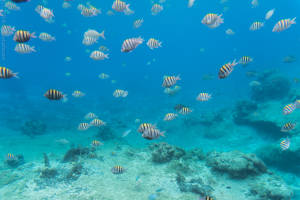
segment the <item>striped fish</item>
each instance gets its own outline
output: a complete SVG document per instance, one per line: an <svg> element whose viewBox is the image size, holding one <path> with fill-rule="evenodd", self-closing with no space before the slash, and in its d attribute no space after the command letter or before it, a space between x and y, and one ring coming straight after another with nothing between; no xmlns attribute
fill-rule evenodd
<svg viewBox="0 0 300 200"><path fill-rule="evenodd" d="M174 113L167 113L164 118L164 121L171 121L175 119L178 115Z"/></svg>
<svg viewBox="0 0 300 200"><path fill-rule="evenodd" d="M93 140L91 144L93 145L91 146L97 147L101 145L103 145L103 143L101 143L101 142L97 140Z"/></svg>
<svg viewBox="0 0 300 200"><path fill-rule="evenodd" d="M4 36L9 36L13 34L16 30L14 29L16 28L8 25L2 25L1 28L1 35Z"/></svg>
<svg viewBox="0 0 300 200"><path fill-rule="evenodd" d="M140 124L140 125L138 129L138 132L141 133L145 132L146 130L151 128L155 128L155 125L154 125L150 123L144 123Z"/></svg>
<svg viewBox="0 0 300 200"><path fill-rule="evenodd" d="M163 10L163 6L159 4L154 4L151 9L152 15L156 15L162 11Z"/></svg>
<svg viewBox="0 0 300 200"><path fill-rule="evenodd" d="M90 125L97 127L99 127L105 125L106 123L101 120L96 118L97 119L93 119L90 123Z"/></svg>
<svg viewBox="0 0 300 200"><path fill-rule="evenodd" d="M19 30L17 31L16 31L13 39L17 42L22 43L28 42L31 38L36 38L34 31L33 33L30 33L30 32L23 30Z"/></svg>
<svg viewBox="0 0 300 200"><path fill-rule="evenodd" d="M263 24L265 23L261 22L256 21L258 22L253 22L250 27L249 30L254 31L256 31L260 29L265 25Z"/></svg>
<svg viewBox="0 0 300 200"><path fill-rule="evenodd" d="M93 114L95 113L89 112L90 113L86 114L84 118L87 120L97 118L97 115Z"/></svg>
<svg viewBox="0 0 300 200"><path fill-rule="evenodd" d="M281 131L284 132L288 132L294 129L296 125L297 124L289 122L287 123L286 123L282 126Z"/></svg>
<svg viewBox="0 0 300 200"><path fill-rule="evenodd" d="M122 45L121 52L130 52L134 50L138 46L144 42L144 40L140 37L136 38L130 38L125 40Z"/></svg>
<svg viewBox="0 0 300 200"><path fill-rule="evenodd" d="M200 200L213 200L213 198L209 196L206 196L199 199Z"/></svg>
<svg viewBox="0 0 300 200"><path fill-rule="evenodd" d="M290 145L290 139L288 138L284 138L286 139L282 139L280 143L280 146L281 150L285 151L285 150L289 149Z"/></svg>
<svg viewBox="0 0 300 200"><path fill-rule="evenodd" d="M87 46L93 45L94 44L98 42L98 38L92 37L84 37L83 42L82 40L82 44L83 44Z"/></svg>
<svg viewBox="0 0 300 200"><path fill-rule="evenodd" d="M101 14L101 11L95 8L83 8L81 11L81 15L85 16L86 17L92 17L97 16L100 12Z"/></svg>
<svg viewBox="0 0 300 200"><path fill-rule="evenodd" d="M114 174L121 174L125 172L125 170L122 166L118 165L113 167L112 166L111 172Z"/></svg>
<svg viewBox="0 0 300 200"><path fill-rule="evenodd" d="M72 94L73 97L78 98L85 96L85 93L82 92L78 90L75 90Z"/></svg>
<svg viewBox="0 0 300 200"><path fill-rule="evenodd" d="M14 50L18 53L22 54L26 54L34 52L36 52L35 48L34 46L30 46L26 44L20 43L18 43L15 47L15 48Z"/></svg>
<svg viewBox="0 0 300 200"><path fill-rule="evenodd" d="M290 114L296 109L296 105L292 103L293 104L289 104L285 106L284 106L283 110L283 114L286 115Z"/></svg>
<svg viewBox="0 0 300 200"><path fill-rule="evenodd" d="M211 25L215 23L222 15L223 14L219 15L213 13L209 13L205 15L201 22L203 24L207 25Z"/></svg>
<svg viewBox="0 0 300 200"><path fill-rule="evenodd" d="M88 130L90 126L89 125L88 123L80 123L78 126L78 130L83 131Z"/></svg>
<svg viewBox="0 0 300 200"><path fill-rule="evenodd" d="M177 81L180 80L181 80L180 77L180 75L176 76L168 76L164 77L163 83L162 86L166 88L169 88L176 84Z"/></svg>
<svg viewBox="0 0 300 200"><path fill-rule="evenodd" d="M43 95L50 100L60 100L66 97L66 95L65 95L61 92L55 89L50 89Z"/></svg>
<svg viewBox="0 0 300 200"><path fill-rule="evenodd" d="M14 77L18 78L17 74L19 73L14 73L9 69L5 67L0 67L0 78L5 79L11 78Z"/></svg>
<svg viewBox="0 0 300 200"><path fill-rule="evenodd" d="M142 26L142 25L144 21L143 19L139 19L135 20L133 24L134 28L136 28L136 29Z"/></svg>
<svg viewBox="0 0 300 200"><path fill-rule="evenodd" d="M197 96L197 100L200 101L207 101L211 99L211 94L207 93L201 93Z"/></svg>
<svg viewBox="0 0 300 200"><path fill-rule="evenodd" d="M160 42L157 40L153 38L150 38L147 43L147 45L152 51L154 48L158 48L161 47L161 42Z"/></svg>
<svg viewBox="0 0 300 200"><path fill-rule="evenodd" d="M248 56L244 56L239 60L239 64L246 65L253 61L254 60L250 57Z"/></svg>
<svg viewBox="0 0 300 200"><path fill-rule="evenodd" d="M187 107L182 107L179 112L180 114L185 115L189 114L193 111L189 108Z"/></svg>
<svg viewBox="0 0 300 200"><path fill-rule="evenodd" d="M13 154L9 153L6 155L6 160L16 160L17 159Z"/></svg>
<svg viewBox="0 0 300 200"><path fill-rule="evenodd" d="M165 131L162 132L158 129L154 128L150 128L148 129L147 129L143 132L142 137L149 140L156 139L160 137L161 136L166 136L164 135Z"/></svg>
<svg viewBox="0 0 300 200"><path fill-rule="evenodd" d="M223 79L230 75L232 72L234 68L234 65L235 67L238 63L236 61L235 59L231 64L230 62L222 66L219 71L218 75L219 79Z"/></svg>
<svg viewBox="0 0 300 200"><path fill-rule="evenodd" d="M296 100L294 104L295 104L296 108L300 108L300 100Z"/></svg>
<svg viewBox="0 0 300 200"><path fill-rule="evenodd" d="M41 39L43 41L48 42L57 40L54 38L56 37L54 37L47 33L43 32L41 34L40 32L39 39Z"/></svg>
<svg viewBox="0 0 300 200"><path fill-rule="evenodd" d="M101 51L96 50L92 52L91 51L90 57L91 59L96 60L101 60L108 59L108 57L109 59L108 54L105 54Z"/></svg>
<svg viewBox="0 0 300 200"><path fill-rule="evenodd" d="M126 4L126 3L120 0L116 0L113 2L112 9L116 11L121 12L126 11L124 10L129 9L130 4Z"/></svg>
<svg viewBox="0 0 300 200"><path fill-rule="evenodd" d="M121 97L124 98L128 96L128 91L123 90L119 89L116 89L113 94L113 96L117 98Z"/></svg>
<svg viewBox="0 0 300 200"><path fill-rule="evenodd" d="M277 22L274 27L272 31L273 32L280 32L285 30L291 27L292 24L296 24L296 17L292 19L288 18L290 19L283 19Z"/></svg>

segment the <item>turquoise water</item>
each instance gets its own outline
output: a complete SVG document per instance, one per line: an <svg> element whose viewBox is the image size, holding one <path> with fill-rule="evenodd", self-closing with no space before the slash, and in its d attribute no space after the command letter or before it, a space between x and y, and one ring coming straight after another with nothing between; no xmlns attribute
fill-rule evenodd
<svg viewBox="0 0 300 200"><path fill-rule="evenodd" d="M258 0L258 6L253 6L251 1L216 1L195 0L193 7L188 8L188 1L126 1L134 13L128 16L111 8L114 1L33 1L16 4L18 11L7 7L7 1L2 0L0 10L4 8L4 16L0 17L2 24L35 33L36 37L25 44L35 47L36 52L21 54L15 51L14 34L0 37L2 49L1 66L18 73L19 78L2 78L0 86L0 199L113 199L148 199L155 200L182 199L197 200L207 196L216 199L278 200L299 199L299 175L300 141L298 120L300 115L299 108L287 115L282 114L284 106L300 98L299 78L300 27L296 24L281 32L271 32L274 26L280 19L298 18L300 4L296 2ZM225 79L218 79L219 68L235 59L239 61L242 56L249 56L254 60L247 65L238 64ZM151 123L161 131L166 131L164 137L147 140L137 130L142 123ZM165 94L163 84L164 76L178 76L182 79L175 84L181 88L173 95ZM100 32L105 31L105 39L100 37L95 44L88 46L81 43L88 28ZM224 22L215 28L210 28L201 22L207 13L223 14ZM130 53L120 52L124 40L141 36L145 41ZM106 123L100 127L89 126L88 130L78 130L79 123L92 121L84 117L91 112ZM54 12L53 23L48 23L35 9L39 4ZM89 55L101 46L107 47L108 60L92 60ZM83 16L78 8L78 4L102 10L100 15L89 17ZM67 100L49 100L43 95L50 89L55 89L67 95ZM162 42L161 47L151 50L146 43L152 37ZM173 108L180 103L193 111L185 116ZM63 162L67 151L81 149L79 154L74 154L74 160ZM255 20L265 23L260 30L250 32L249 27ZM49 33L56 40L45 42L38 38L41 32ZM163 10L154 16L150 8L156 3L163 5ZM116 98L113 94L116 89L128 90L128 96ZM287 150L281 150L280 141L288 137L291 143ZM212 94L208 101L196 101L198 93ZM289 132L281 132L282 125L289 122L296 124ZM111 168L119 164L126 170L121 174L113 174ZM167 113L175 113L177 118L168 122L163 119ZM268 170L264 171L250 154L255 154ZM133 22L138 19L144 19L142 26L134 29ZM266 12L274 8L275 12L269 20L265 19ZM6 154L13 154L17 164L12 164ZM85 95L77 98L72 93L77 89ZM94 139L103 144L96 147L91 144ZM46 166L44 152L50 161L50 166ZM107 79L98 78L101 73L109 75ZM185 176L185 181L179 181L181 176ZM232 35L225 32L232 28ZM157 155L162 161L154 161ZM63 8L63 3L71 6ZM52 175L47 170L56 171ZM212 151L220 153L217 157ZM179 155L182 150L186 155ZM23 155L24 160L17 156Z"/></svg>

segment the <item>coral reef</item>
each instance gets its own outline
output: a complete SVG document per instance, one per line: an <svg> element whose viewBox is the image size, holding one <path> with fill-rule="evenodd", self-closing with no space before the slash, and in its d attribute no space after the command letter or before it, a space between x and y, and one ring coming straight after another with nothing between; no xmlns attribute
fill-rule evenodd
<svg viewBox="0 0 300 200"><path fill-rule="evenodd" d="M196 161L199 160L204 160L206 155L205 154L202 149L198 148L194 148L194 149L187 151L184 157L182 157L186 160L191 159Z"/></svg>
<svg viewBox="0 0 300 200"><path fill-rule="evenodd" d="M24 164L25 160L24 162L24 158L23 155L16 155L14 159L6 159L5 162L9 167L15 168L23 164Z"/></svg>
<svg viewBox="0 0 300 200"><path fill-rule="evenodd" d="M98 132L96 136L95 137L100 139L102 141L106 141L111 140L116 138L115 134L113 133L113 129L108 125L100 127Z"/></svg>
<svg viewBox="0 0 300 200"><path fill-rule="evenodd" d="M268 175L269 176L262 176L258 178L255 182L250 184L250 192L261 199L270 200L289 200L291 199L293 195L293 191L286 185L280 177L273 175L272 176Z"/></svg>
<svg viewBox="0 0 300 200"><path fill-rule="evenodd" d="M270 137L274 139L278 139L284 136L284 132L281 132L281 127L276 124L276 122L270 121L263 119L264 120L256 118L258 117L253 117L258 109L258 104L250 101L244 101L246 100L243 101L238 101L235 106L233 118L233 120L236 124L241 125L248 126L256 130L261 133L262 133L266 136Z"/></svg>
<svg viewBox="0 0 300 200"><path fill-rule="evenodd" d="M54 169L46 168L42 170L41 173L40 178L46 178L48 179L56 177L58 174L57 170L53 168Z"/></svg>
<svg viewBox="0 0 300 200"><path fill-rule="evenodd" d="M163 143L156 143L149 146L149 147L152 152L152 161L158 163L165 163L170 161L173 159L178 159L183 156L185 155L185 151L183 149L170 145L166 143L162 142Z"/></svg>
<svg viewBox="0 0 300 200"><path fill-rule="evenodd" d="M258 75L257 80L257 81L261 83L260 85L253 87L251 87L251 98L256 101L260 102L272 100L279 100L283 99L287 97L289 93L291 88L291 84L289 80L287 78L283 77L275 72L276 71L266 71Z"/></svg>
<svg viewBox="0 0 300 200"><path fill-rule="evenodd" d="M248 177L248 176L261 174L267 172L267 169L263 162L257 158L254 154L245 154L238 151L226 152L220 153L215 151L208 154L206 160L208 166L212 167L212 169L217 171L226 173L232 178L239 179L243 179Z"/></svg>
<svg viewBox="0 0 300 200"><path fill-rule="evenodd" d="M77 161L80 156L89 156L90 153L96 150L94 148L82 147L78 146L77 148L72 148L68 150L64 156L63 160L61 161L64 162L73 162Z"/></svg>
<svg viewBox="0 0 300 200"><path fill-rule="evenodd" d="M30 121L26 121L24 125L21 128L22 135L23 134L32 137L39 135L41 135L45 133L47 128L45 124L42 121L38 120L28 120Z"/></svg>
<svg viewBox="0 0 300 200"><path fill-rule="evenodd" d="M178 173L177 172L176 181L178 186L181 192L192 192L198 194L202 196L207 196L205 195L211 196L211 193L214 189L208 185L205 185L200 177L187 180L182 174Z"/></svg>
<svg viewBox="0 0 300 200"><path fill-rule="evenodd" d="M82 172L83 168L82 164L80 163L75 163L67 175L66 174L66 179L71 180L77 180L80 176Z"/></svg>

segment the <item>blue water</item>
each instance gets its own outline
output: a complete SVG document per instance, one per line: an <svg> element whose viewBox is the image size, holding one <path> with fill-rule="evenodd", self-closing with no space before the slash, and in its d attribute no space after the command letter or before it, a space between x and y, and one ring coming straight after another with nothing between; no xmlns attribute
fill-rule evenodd
<svg viewBox="0 0 300 200"><path fill-rule="evenodd" d="M227 151L235 149L253 153L261 144L273 144L277 141L260 138L260 133L247 128L237 130L232 126L232 135L213 139L202 138L205 128L199 124L194 127L184 125L184 121L209 115L224 109L229 121L232 116L232 109L237 101L243 99L250 100L251 92L249 82L256 79L245 76L247 71L256 71L260 73L266 70L277 69L279 74L292 82L293 78L299 78L300 28L298 24L280 33L273 33L272 28L278 20L299 17L300 2L294 1L280 1L260 0L257 8L251 8L251 1L230 0L222 4L216 0L197 0L192 8L187 8L187 1L174 1L168 0L163 4L164 10L156 16L151 15L152 1L126 1L135 13L129 16L116 12L111 17L105 13L111 9L112 1L90 1L93 6L101 8L102 14L95 17L83 17L76 6L87 1L71 1L72 8L62 9L62 1L33 1L19 4L21 11L11 11L3 20L4 24L15 26L17 30L22 29L37 33L46 32L57 38L52 42L44 42L37 38L30 40L29 45L34 46L37 52L22 55L15 52L13 36L5 37L5 59L1 59L1 66L5 66L19 73L19 78L1 80L0 89L0 123L3 142L0 156L4 158L6 153L15 152L24 154L28 161L34 161L44 151L49 151L57 146L48 146L46 141L62 138L67 138L77 144L89 145L96 129L87 131L87 136L78 134L77 126L88 112L93 112L110 125L120 137L128 128L134 130L124 140L134 147L146 147L149 142L136 133L139 124L134 121L139 118L143 122L155 123L162 129L167 129L167 137L159 140L188 149L195 147L200 147L207 151L215 149ZM19 128L27 121L32 119L41 120L47 125L48 134L33 139L22 135ZM255 60L246 67L237 67L229 77L220 81L217 76L221 65L247 55ZM182 80L177 82L181 89L174 97L164 94L162 85L163 75L180 75ZM162 120L165 114L174 111L173 107L179 103L190 106L194 111L188 116L179 118L168 124ZM89 29L105 30L106 41L100 38L97 44L85 47L82 42L84 32ZM223 13L224 21L218 28L211 29L200 23L203 17L210 12L219 14ZM146 41L130 53L121 53L121 45L125 39L140 36ZM33 9L40 4L54 10L55 22L50 24L45 22ZM68 103L50 101L42 95L50 88L57 89L68 95ZM101 61L93 61L85 50L97 50L102 44L109 48L109 59ZM148 48L145 42L152 37L162 42L162 47L154 50ZM123 89L129 92L128 98L116 99L112 94L115 89ZM207 102L199 102L195 99L200 92L212 93L212 99ZM254 21L265 21L264 27L258 31L252 32L248 29ZM282 106L269 112L280 113L284 103L294 100L287 95L286 99L276 101ZM296 62L289 64L283 63L283 57L291 55L296 56ZM269 21L264 20L265 13L272 8L277 9ZM133 21L140 18L144 19L143 25L137 29L133 29ZM79 90L87 94L82 98L75 98L71 95L74 90ZM105 81L98 78L99 73L106 73L111 77ZM251 144L246 147L238 143L240 138L241 142L250 138ZM204 74L210 74L214 76L213 80L202 80ZM229 28L234 31L235 35L226 35L225 31ZM66 56L73 58L69 63L64 60ZM296 90L299 85L292 83L292 89ZM121 128L117 126L118 122L124 124ZM68 71L71 76L65 76ZM244 130L243 135L238 130ZM231 143L233 137L236 143ZM114 84L110 80L117 80ZM66 135L60 135L65 131Z"/></svg>

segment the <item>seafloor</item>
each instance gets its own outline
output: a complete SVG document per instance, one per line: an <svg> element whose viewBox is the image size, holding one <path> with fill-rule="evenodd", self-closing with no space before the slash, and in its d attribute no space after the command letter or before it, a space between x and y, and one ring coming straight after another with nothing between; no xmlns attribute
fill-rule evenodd
<svg viewBox="0 0 300 200"><path fill-rule="evenodd" d="M19 199L46 200L93 200L114 200L118 199L129 200L198 200L200 196L207 195L216 200L283 200L300 199L299 190L300 143L299 126L289 133L284 133L280 131L282 124L289 121L296 121L300 116L300 110L295 110L291 115L282 115L283 106L300 98L300 92L286 84L286 79L273 72L266 72L254 78L262 84L253 86L258 88L252 88L250 99L237 101L230 108L222 109L200 115L191 115L186 118L181 118L169 123L158 123L158 127L167 131L167 135L155 141L146 141L136 130L138 123L131 127L126 126L126 118L117 117L125 123L116 127L109 123L100 129L94 128L84 131L77 131L75 127L66 129L59 128L46 130L45 125L52 128L53 124L39 116L39 120L32 120L24 117L19 120L10 120L10 116L7 112L6 121L2 121L0 150L3 154L12 153L20 159L12 163L8 162L4 157L0 158L0 199L7 200ZM279 146L280 139L288 136L292 143L288 150L282 151ZM116 165L121 165L126 170L121 174L113 174L110 169ZM95 139L100 140L104 144L96 148L92 147L90 142ZM122 138L122 133L129 128L133 131L127 136ZM15 115L17 110L10 111Z"/></svg>

